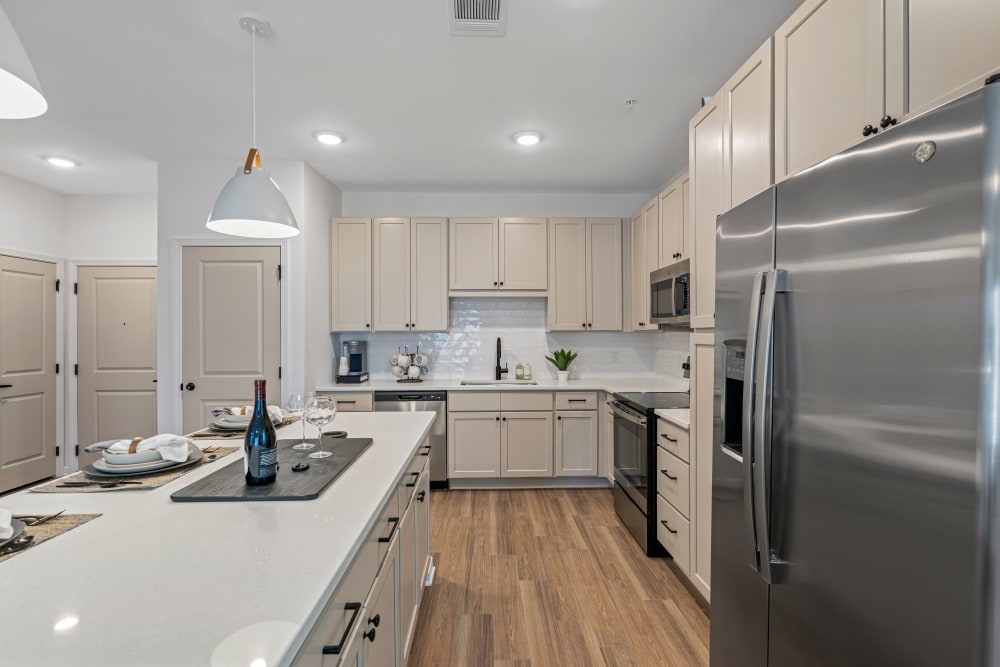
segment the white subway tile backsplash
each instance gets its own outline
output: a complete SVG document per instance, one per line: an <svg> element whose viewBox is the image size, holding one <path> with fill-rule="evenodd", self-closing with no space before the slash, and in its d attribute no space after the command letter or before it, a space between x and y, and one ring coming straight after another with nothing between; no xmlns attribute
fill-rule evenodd
<svg viewBox="0 0 1000 667"><path fill-rule="evenodd" d="M571 367L571 377L656 376L678 379L682 377L681 365L689 354L689 334L685 331L629 333L597 332L545 332L546 302L544 298L462 298L451 300L451 330L447 333L383 333L333 334L336 355L341 340L368 340L369 372L373 379L390 379L389 357L399 349L408 347L411 354L419 344L421 353L430 355L430 376L438 379L491 378L494 371L497 336L502 339L503 360L513 378L516 363L530 362L535 378L555 378L555 368L544 359L553 349L570 348L580 354Z"/></svg>

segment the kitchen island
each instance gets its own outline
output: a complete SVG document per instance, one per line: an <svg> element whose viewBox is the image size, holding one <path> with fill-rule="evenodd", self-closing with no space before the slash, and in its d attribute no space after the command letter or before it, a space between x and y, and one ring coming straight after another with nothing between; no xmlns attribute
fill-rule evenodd
<svg viewBox="0 0 1000 667"><path fill-rule="evenodd" d="M347 431L351 437L371 437L374 443L314 501L174 503L170 494L238 459L240 451L199 468L155 490L56 494L23 492L0 499L0 506L15 514L98 513L102 516L24 552L0 564L0 664L97 666L192 665L272 667L291 664L359 551L365 547L387 503L391 503L434 418L430 413L340 414L330 428ZM301 423L279 429L279 437L291 438L301 434ZM238 438L226 441L198 440L198 444L242 445Z"/></svg>

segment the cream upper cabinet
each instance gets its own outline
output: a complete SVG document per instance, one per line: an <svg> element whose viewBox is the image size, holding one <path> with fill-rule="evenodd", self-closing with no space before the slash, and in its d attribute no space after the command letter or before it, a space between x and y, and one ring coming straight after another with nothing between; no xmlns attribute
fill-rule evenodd
<svg viewBox="0 0 1000 667"><path fill-rule="evenodd" d="M548 286L547 260L548 256L547 245L548 241L547 222L546 218L499 218L499 264L500 268L499 287L505 290L546 290Z"/></svg>
<svg viewBox="0 0 1000 667"><path fill-rule="evenodd" d="M692 533L690 541L690 579L707 600L710 596L712 476L714 389L714 366L715 360L714 335L710 333L694 333L691 338L691 413L690 436L691 475L690 482L690 514Z"/></svg>
<svg viewBox="0 0 1000 667"><path fill-rule="evenodd" d="M724 201L723 118L722 95L720 90L689 122L689 163L692 242L691 246L692 260L692 328L714 328L715 276L715 241L716 217L725 210Z"/></svg>
<svg viewBox="0 0 1000 667"><path fill-rule="evenodd" d="M622 327L622 247L620 219L595 219L568 218L549 220L549 269L548 329L554 330L593 331L620 331Z"/></svg>
<svg viewBox="0 0 1000 667"><path fill-rule="evenodd" d="M547 220L543 218L451 218L450 223L450 291L545 291L548 286L548 243Z"/></svg>
<svg viewBox="0 0 1000 667"><path fill-rule="evenodd" d="M659 256L658 267L665 267L687 257L687 249L685 244L686 228L687 188L689 181L687 171L666 186L658 198L659 230Z"/></svg>
<svg viewBox="0 0 1000 667"><path fill-rule="evenodd" d="M643 209L643 219L645 235L645 263L646 283L649 283L649 273L660 268L660 231L659 198L655 196ZM647 285L647 294L649 289Z"/></svg>
<svg viewBox="0 0 1000 667"><path fill-rule="evenodd" d="M373 221L373 331L443 331L448 329L447 262L447 221L442 218L378 218Z"/></svg>
<svg viewBox="0 0 1000 667"><path fill-rule="evenodd" d="M995 0L886 0L886 113L897 119L935 107L982 85L987 76L1000 71L1000 3Z"/></svg>
<svg viewBox="0 0 1000 667"><path fill-rule="evenodd" d="M368 218L334 218L331 223L331 331L341 331L354 332L371 330L372 298L372 274L371 270L372 248L372 221Z"/></svg>
<svg viewBox="0 0 1000 667"><path fill-rule="evenodd" d="M806 0L778 30L774 36L775 86L775 177L779 181L816 163L863 139L862 130L868 124L877 124L883 114L884 76L883 0Z"/></svg>
<svg viewBox="0 0 1000 667"><path fill-rule="evenodd" d="M734 207L773 184L773 147L772 132L773 110L772 41L770 37L722 87L724 128L723 142L724 170L723 192L724 210Z"/></svg>
<svg viewBox="0 0 1000 667"><path fill-rule="evenodd" d="M644 206L642 211L631 220L631 314L630 329L634 331L657 330L657 326L650 323L650 272L659 268L659 231L658 198L655 198Z"/></svg>

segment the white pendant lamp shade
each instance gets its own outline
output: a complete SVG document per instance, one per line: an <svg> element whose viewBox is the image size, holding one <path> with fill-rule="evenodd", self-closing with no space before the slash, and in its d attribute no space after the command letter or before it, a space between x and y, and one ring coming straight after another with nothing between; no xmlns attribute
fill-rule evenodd
<svg viewBox="0 0 1000 667"><path fill-rule="evenodd" d="M248 174L244 169L237 169L236 173L224 186L217 199L206 224L208 228L214 231L235 236L257 238L286 238L298 235L300 231L288 202L268 172L260 168L251 168Z"/></svg>
<svg viewBox="0 0 1000 667"><path fill-rule="evenodd" d="M17 34L2 8L0 8L0 119L21 119L37 117L45 113L48 107L33 67Z"/></svg>

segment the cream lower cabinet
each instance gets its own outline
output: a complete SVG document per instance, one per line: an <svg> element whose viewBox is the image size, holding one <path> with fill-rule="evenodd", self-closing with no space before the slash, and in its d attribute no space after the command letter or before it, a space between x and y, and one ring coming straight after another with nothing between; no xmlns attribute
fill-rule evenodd
<svg viewBox="0 0 1000 667"><path fill-rule="evenodd" d="M598 219L569 218L549 220L549 291L547 318L548 329L554 331L620 331L622 327L622 233L621 219Z"/></svg>
<svg viewBox="0 0 1000 667"><path fill-rule="evenodd" d="M408 659L415 632L419 607L421 601L427 569L430 564L429 549L429 473L425 464L413 487L415 491L401 497L400 502L409 501L399 525L399 568L398 625L400 653L398 665L405 665ZM412 488L404 485L404 489Z"/></svg>
<svg viewBox="0 0 1000 667"><path fill-rule="evenodd" d="M691 384L691 424L689 448L691 472L691 502L690 515L692 527L690 565L690 579L706 599L710 599L711 574L712 469L715 401L714 388L715 350L713 333L696 333L691 336L692 355Z"/></svg>
<svg viewBox="0 0 1000 667"><path fill-rule="evenodd" d="M338 412L373 412L373 392L316 392L317 397L324 397L333 398Z"/></svg>
<svg viewBox="0 0 1000 667"><path fill-rule="evenodd" d="M544 292L548 287L548 245L547 218L451 218L449 237L449 289L453 292Z"/></svg>
<svg viewBox="0 0 1000 667"><path fill-rule="evenodd" d="M610 394L605 394L603 406L602 450L603 454L603 464L601 474L608 479L609 482L614 482L614 414L611 404L614 397Z"/></svg>
<svg viewBox="0 0 1000 667"><path fill-rule="evenodd" d="M502 412L501 417L501 477L507 478L518 477L551 477L553 473L553 417L551 412Z"/></svg>
<svg viewBox="0 0 1000 667"><path fill-rule="evenodd" d="M373 220L372 299L372 331L446 331L449 327L447 259L448 247L448 221L443 218L377 218Z"/></svg>
<svg viewBox="0 0 1000 667"><path fill-rule="evenodd" d="M497 478L501 476L501 462L500 445L501 433L500 416L498 412L457 412L449 405L448 420L448 478Z"/></svg>
<svg viewBox="0 0 1000 667"><path fill-rule="evenodd" d="M371 269L372 251L372 226L370 218L334 218L331 223L330 271L331 291L330 330L336 332L348 332L371 331L372 299Z"/></svg>
<svg viewBox="0 0 1000 667"><path fill-rule="evenodd" d="M555 476L596 476L598 472L598 414L596 410L588 411L556 411L555 438Z"/></svg>
<svg viewBox="0 0 1000 667"><path fill-rule="evenodd" d="M397 610L398 568L400 561L400 531L395 531L391 539L385 560L373 587L369 602L365 609L366 616L359 620L359 625L366 627L361 637L365 640L360 664L366 667L396 667L399 648L399 629L397 625Z"/></svg>

